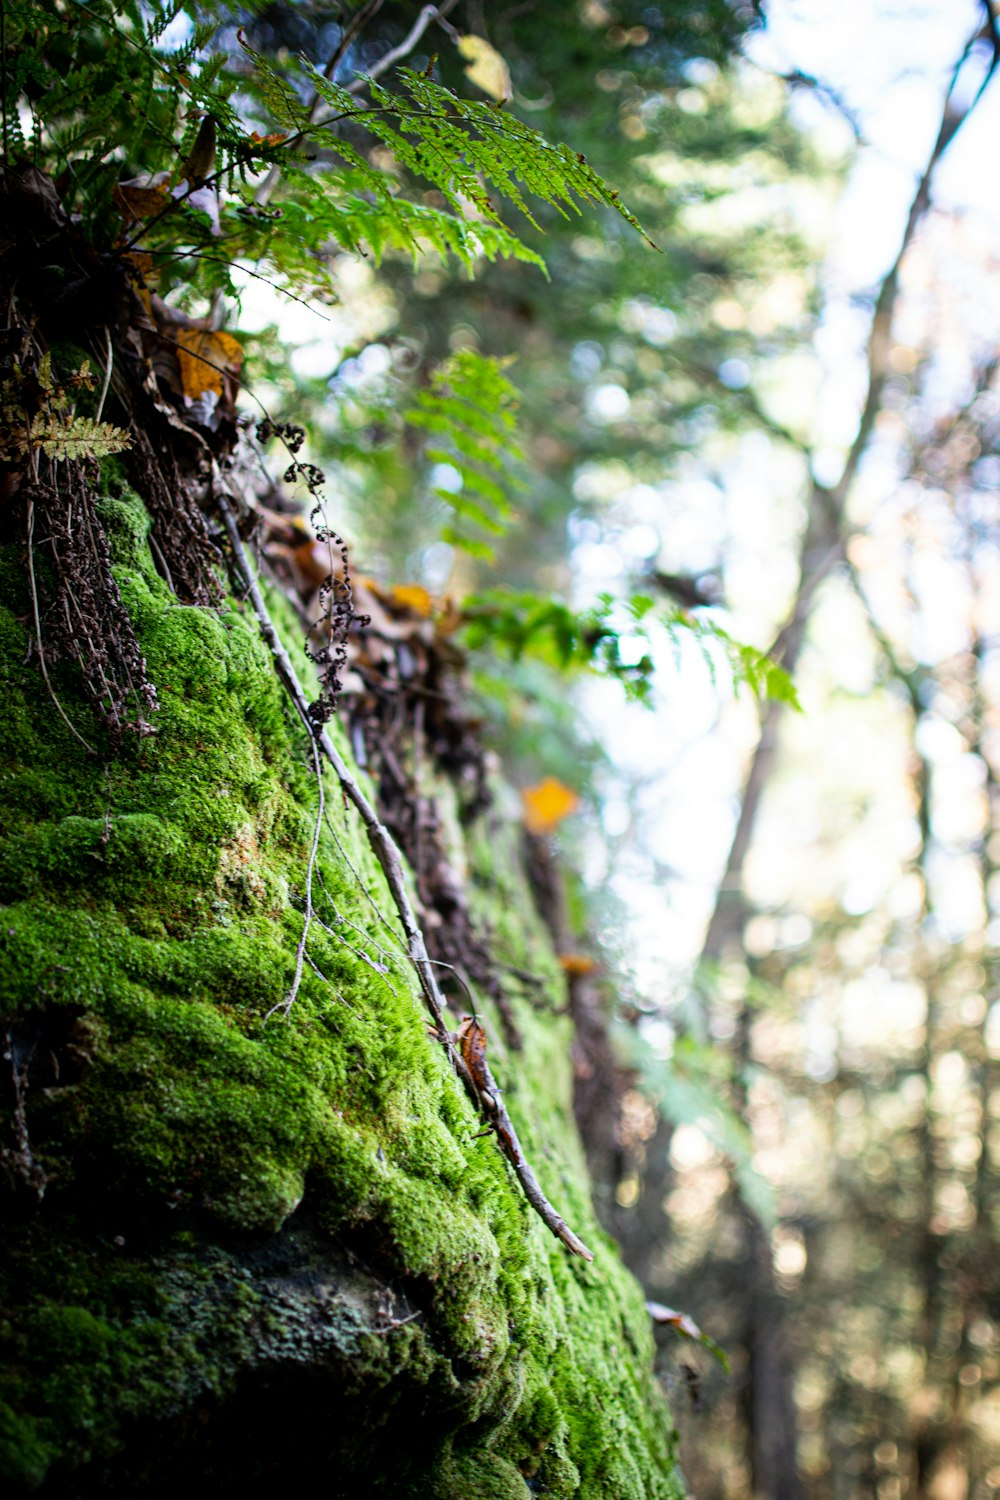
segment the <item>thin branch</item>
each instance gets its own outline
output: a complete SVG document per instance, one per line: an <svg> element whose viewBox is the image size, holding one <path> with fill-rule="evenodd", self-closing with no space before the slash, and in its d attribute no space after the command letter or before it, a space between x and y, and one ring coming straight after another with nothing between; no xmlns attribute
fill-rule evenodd
<svg viewBox="0 0 1000 1500"><path fill-rule="evenodd" d="M355 39L381 7L383 0L367 0L352 19L350 23L343 31L339 42L323 70L323 76L328 80L332 81L341 62ZM314 94L310 107L315 106L320 99L319 94Z"/></svg>
<svg viewBox="0 0 1000 1500"><path fill-rule="evenodd" d="M346 92L355 95L360 93L370 81L378 79L413 51L432 22L442 20L458 1L446 0L442 6L424 5L407 36L373 65L367 74L347 85ZM324 76L331 80L350 42L361 28L380 7L382 0L372 0L357 16L353 27L345 37L324 70ZM259 207L268 205L280 177L281 167L276 162L254 194L254 203ZM343 117L335 113L324 116L324 101L317 90L310 101L308 119L310 125L324 127ZM301 130L284 142L286 146L293 144L306 133Z"/></svg>
<svg viewBox="0 0 1000 1500"><path fill-rule="evenodd" d="M342 34L340 41L323 70L323 76L332 82L339 65L354 39L381 7L383 0L368 0ZM254 195L254 203L260 208L268 204L280 177L281 166L276 162L270 169L263 183L259 186ZM308 119L310 124L316 123L323 112L324 100L318 89L312 95L308 109ZM290 144L303 136L301 130L285 144Z"/></svg>
<svg viewBox="0 0 1000 1500"><path fill-rule="evenodd" d="M387 964L380 962L376 962L366 950L356 948L340 933L326 923L316 913L316 920L326 933L337 942L348 949L358 960L368 966L384 980L388 989L395 995L394 991L386 976L389 972Z"/></svg>
<svg viewBox="0 0 1000 1500"><path fill-rule="evenodd" d="M380 922L397 942L401 941L399 934L378 906L360 872L356 869L335 828L328 814L326 819L327 825L338 851L352 876ZM408 950L404 949L404 956L408 957Z"/></svg>
<svg viewBox="0 0 1000 1500"><path fill-rule="evenodd" d="M113 347L111 337L110 326L106 330L106 362L103 386L95 415L95 421L99 423L102 419L104 408L110 385L113 368Z"/></svg>
<svg viewBox="0 0 1000 1500"><path fill-rule="evenodd" d="M265 1021L278 1010L282 1010L287 1020L297 997L301 982L309 932L314 913L312 894L314 873L325 808L325 800L323 782L323 770L315 735L311 733L310 741L318 792L318 802L306 875L305 896L306 901L302 933L296 951L296 965L292 984L285 998L266 1013Z"/></svg>
<svg viewBox="0 0 1000 1500"><path fill-rule="evenodd" d="M760 70L784 82L792 88L800 88L810 91L827 103L842 117L849 127L857 144L862 145L866 144L864 133L858 117L836 89L816 77L797 68L785 73L772 73L768 68Z"/></svg>
<svg viewBox="0 0 1000 1500"><path fill-rule="evenodd" d="M907 668L902 663L891 640L879 621L861 580L857 567L847 558L845 571L848 580L865 613L869 628L889 670L891 677L903 687L915 722L925 710L921 698L921 687L925 676L916 668Z"/></svg>
<svg viewBox="0 0 1000 1500"><path fill-rule="evenodd" d="M446 0L441 6L426 5L422 8L411 30L402 42L388 52L370 69L365 77L356 80L347 88L350 93L360 93L368 81L378 79L414 50L432 22L442 20L454 7L458 0Z"/></svg>
<svg viewBox="0 0 1000 1500"><path fill-rule="evenodd" d="M465 1016L457 1034L463 1058L474 1081L481 1109L517 1176L528 1201L553 1234L574 1253L589 1262L594 1259L593 1253L565 1222L545 1197L525 1156L518 1137L486 1059L486 1041L484 1029L473 1016Z"/></svg>
<svg viewBox="0 0 1000 1500"><path fill-rule="evenodd" d="M49 678L45 657L41 626L38 593L34 568L34 500L29 498L27 512L27 545L29 580L35 631L36 646L41 672L51 699L58 713L76 740L84 747L88 754L96 757L98 752L79 732L72 723L63 708Z"/></svg>
<svg viewBox="0 0 1000 1500"><path fill-rule="evenodd" d="M348 926L364 940L376 949L384 963L399 965L408 958L406 953L392 952L381 945L367 930L340 911L328 890L323 879L322 870L317 870L320 886L337 922ZM353 876L360 886L362 883L360 877L351 864L327 816L326 822ZM389 931L398 943L398 936L389 925ZM384 924L388 926L381 914L377 913Z"/></svg>
<svg viewBox="0 0 1000 1500"><path fill-rule="evenodd" d="M314 303L300 297L270 278L252 269L240 261L235 261L187 249L181 249L169 252L153 251L152 253L164 259L186 259L193 258L227 266L262 282L275 291L306 308L324 321L332 322L331 318L316 307Z"/></svg>
<svg viewBox="0 0 1000 1500"><path fill-rule="evenodd" d="M993 0L982 0L987 17L986 26L993 48L994 66L1000 63L1000 25Z"/></svg>

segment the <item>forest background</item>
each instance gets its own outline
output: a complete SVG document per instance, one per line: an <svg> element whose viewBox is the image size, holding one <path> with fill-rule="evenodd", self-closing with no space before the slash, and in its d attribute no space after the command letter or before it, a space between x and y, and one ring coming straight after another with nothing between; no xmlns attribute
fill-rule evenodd
<svg viewBox="0 0 1000 1500"><path fill-rule="evenodd" d="M595 942L572 958L613 1017L618 1088L601 1092L581 1055L578 1106L605 1217L652 1300L685 1310L728 1355L729 1368L665 1327L661 1371L685 1435L684 1467L696 1495L985 1497L1000 1489L1000 1288L995 1255L1000 1134L1000 997L995 969L1000 872L997 630L997 285L985 138L1000 40L990 4L862 8L878 60L862 60L843 7L582 2L555 26L549 6L453 6L363 5L348 28L334 7L280 4L234 12L210 49L249 79L256 55L337 59L342 85L402 47L401 61L506 107L592 164L643 226L641 235L611 200L584 217L550 204L496 232L483 203L478 237L413 252L413 222L376 241L365 211L314 264L316 307L275 290L289 266L231 255L206 198L196 250L158 285L165 299L239 337L245 384L275 420L306 425L306 458L328 473L328 518L348 535L356 568L455 628L473 658L483 724L536 820L580 874L573 919ZM470 454L448 412L456 398L493 417L483 450ZM312 543L275 525L270 554L308 576ZM191 44L190 7L178 7L157 41L166 54ZM399 169L386 145L365 160L391 180ZM306 212L292 182L283 211ZM266 164L253 183L265 212ZM447 207L436 188L416 203Z"/></svg>

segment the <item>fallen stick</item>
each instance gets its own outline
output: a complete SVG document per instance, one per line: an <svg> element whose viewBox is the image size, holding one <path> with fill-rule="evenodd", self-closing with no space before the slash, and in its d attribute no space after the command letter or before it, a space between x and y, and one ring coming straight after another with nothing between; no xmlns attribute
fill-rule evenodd
<svg viewBox="0 0 1000 1500"><path fill-rule="evenodd" d="M461 1056L477 1090L480 1107L519 1179L528 1201L556 1237L573 1252L589 1262L595 1258L590 1250L569 1227L544 1196L524 1153L486 1059L486 1031L474 1016L465 1016L456 1035Z"/></svg>

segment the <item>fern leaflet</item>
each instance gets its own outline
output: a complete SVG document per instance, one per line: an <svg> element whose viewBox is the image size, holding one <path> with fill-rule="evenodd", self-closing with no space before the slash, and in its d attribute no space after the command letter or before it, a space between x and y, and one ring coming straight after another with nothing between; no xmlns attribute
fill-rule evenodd
<svg viewBox="0 0 1000 1500"><path fill-rule="evenodd" d="M516 442L517 391L502 372L504 362L462 349L435 371L429 389L418 392L404 420L432 435L436 441L424 451L429 462L449 465L458 477L458 486L452 490L439 483L432 493L454 510L456 517L496 537L502 534L513 515L507 493L520 485L510 466L523 456ZM464 526L451 524L441 532L446 541L488 561L494 555L487 541Z"/></svg>

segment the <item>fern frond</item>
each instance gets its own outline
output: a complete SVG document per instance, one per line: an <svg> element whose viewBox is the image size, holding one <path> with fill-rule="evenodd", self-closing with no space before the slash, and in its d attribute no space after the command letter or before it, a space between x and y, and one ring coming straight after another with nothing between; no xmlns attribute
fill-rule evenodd
<svg viewBox="0 0 1000 1500"><path fill-rule="evenodd" d="M39 412L33 420L29 434L30 446L43 452L47 457L59 460L78 460L88 458L103 458L127 449L131 444L131 437L127 432L111 424L84 417L62 417L50 412Z"/></svg>
<svg viewBox="0 0 1000 1500"><path fill-rule="evenodd" d="M287 129L299 131L308 128L310 123L308 110L293 88L262 55L252 48L241 37L241 44L254 63L254 79L257 90L276 123Z"/></svg>
<svg viewBox="0 0 1000 1500"><path fill-rule="evenodd" d="M311 63L304 66L310 85L334 113L324 124L325 131L349 118L390 150L399 166L433 184L458 215L468 216L470 209L496 225L501 218L489 194L491 189L511 203L531 224L537 224L524 192L544 202L566 217L581 212L581 204L609 206L650 242L635 217L617 194L581 155L563 143L551 143L534 128L494 103L464 99L422 74L401 68L405 95L368 80L372 107L366 108L346 89L328 80ZM262 71L262 85L292 121L294 92L263 59L251 54ZM357 166L359 153L336 135L331 148ZM317 129L302 123L303 107L298 104L298 129Z"/></svg>
<svg viewBox="0 0 1000 1500"><path fill-rule="evenodd" d="M425 459L432 463L448 463L457 473L461 486L456 492L439 486L432 492L452 509L457 517L497 537L505 531L512 514L509 491L520 486L511 466L524 456L516 442L517 390L503 373L503 361L462 349L434 372L429 389L418 392L405 416L406 422L440 440L425 449ZM488 543L464 526L448 525L445 539L482 558L493 557Z"/></svg>
<svg viewBox="0 0 1000 1500"><path fill-rule="evenodd" d="M668 632L675 641L682 639L681 634L698 641L710 673L714 678L715 664L711 652L712 646L719 649L728 666L734 690L745 685L755 697L783 702L797 711L802 710L793 681L788 672L764 652L750 645L736 640L715 621L676 609L665 620Z"/></svg>
<svg viewBox="0 0 1000 1500"><path fill-rule="evenodd" d="M714 621L676 609L662 615L651 598L639 594L626 601L604 593L590 609L578 612L557 599L496 589L471 597L463 607L466 641L473 648L491 646L518 660L530 654L564 670L592 670L620 681L631 699L645 703L651 700L654 667L650 626L655 623L665 628L669 639L677 645L690 638L699 645L711 678L715 682L719 655L726 661L734 692L744 686L756 697L781 701L796 709L800 706L791 678L776 662L756 648L735 640ZM623 640L627 637L650 647L636 661L634 649L623 654Z"/></svg>
<svg viewBox="0 0 1000 1500"><path fill-rule="evenodd" d="M401 251L417 260L422 253L432 252L445 259L452 255L471 275L478 262L511 258L536 266L547 274L543 259L503 225L480 219L473 220L399 195L397 180L365 163L363 170L313 176L296 165L283 164L285 191L282 201L283 217L280 228L280 253L273 257L274 268L295 280L314 281L318 264L315 245L331 241L350 251L369 253L378 265L388 251ZM257 253L267 256L271 231L267 231Z"/></svg>

